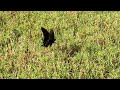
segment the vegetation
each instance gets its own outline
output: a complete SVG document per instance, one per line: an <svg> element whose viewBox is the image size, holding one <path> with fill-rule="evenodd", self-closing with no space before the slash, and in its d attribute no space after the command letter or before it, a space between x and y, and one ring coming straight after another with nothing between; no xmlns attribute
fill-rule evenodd
<svg viewBox="0 0 120 90"><path fill-rule="evenodd" d="M34 78L41 79L113 79L120 78L120 12L116 11L60 11L0 11L0 78L3 79L36 79ZM55 33L56 42L52 46L47 48L42 46L43 33L41 31L41 26L49 30L53 29Z"/></svg>

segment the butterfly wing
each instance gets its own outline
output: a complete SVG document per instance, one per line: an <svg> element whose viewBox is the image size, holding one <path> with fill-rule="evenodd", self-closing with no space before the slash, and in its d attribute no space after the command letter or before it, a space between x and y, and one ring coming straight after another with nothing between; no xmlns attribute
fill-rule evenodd
<svg viewBox="0 0 120 90"><path fill-rule="evenodd" d="M43 33L44 37L43 42L43 44L46 48L49 44L49 33L45 28L41 27L41 29Z"/></svg>
<svg viewBox="0 0 120 90"><path fill-rule="evenodd" d="M49 34L49 43L51 47L52 43L55 43L53 42L57 39L54 38L54 31L52 29Z"/></svg>
<svg viewBox="0 0 120 90"><path fill-rule="evenodd" d="M46 40L50 39L49 38L49 33L46 29L42 27L41 29L43 33L45 41Z"/></svg>

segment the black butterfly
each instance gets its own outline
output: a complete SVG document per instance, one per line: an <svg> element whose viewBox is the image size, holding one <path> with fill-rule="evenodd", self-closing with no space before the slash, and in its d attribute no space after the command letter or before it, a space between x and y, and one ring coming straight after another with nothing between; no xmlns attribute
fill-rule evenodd
<svg viewBox="0 0 120 90"><path fill-rule="evenodd" d="M53 42L57 39L54 38L54 34L53 29L52 31L51 29L49 33L45 28L41 27L41 29L43 33L44 37L43 41L43 45L42 46L48 47L50 45L51 47L52 43L55 43Z"/></svg>

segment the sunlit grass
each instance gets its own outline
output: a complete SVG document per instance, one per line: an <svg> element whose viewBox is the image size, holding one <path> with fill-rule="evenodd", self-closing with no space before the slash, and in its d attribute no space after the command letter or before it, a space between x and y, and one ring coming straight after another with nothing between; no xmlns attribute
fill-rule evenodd
<svg viewBox="0 0 120 90"><path fill-rule="evenodd" d="M40 79L44 78L49 79L47 78L58 79L96 79L100 78L103 79L116 78L120 78L120 12L115 11L110 12L90 11L47 11L6 11L2 12L1 10L0 15L0 78L13 78L17 79L22 78L40 78ZM55 33L56 42L50 47L45 48L41 46L42 44L43 35L41 31L41 26L49 30L53 29Z"/></svg>

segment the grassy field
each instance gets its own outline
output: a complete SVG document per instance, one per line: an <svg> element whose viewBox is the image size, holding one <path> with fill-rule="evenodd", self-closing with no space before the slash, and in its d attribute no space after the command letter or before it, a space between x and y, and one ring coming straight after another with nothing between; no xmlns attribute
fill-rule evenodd
<svg viewBox="0 0 120 90"><path fill-rule="evenodd" d="M120 78L120 12L114 11L78 11L22 11L0 11L0 78L3 79L60 79L116 79ZM42 44L43 35L41 31L41 26L49 30L53 29L55 33L56 42L50 47L45 47L41 46Z"/></svg>

